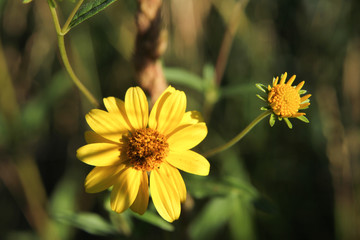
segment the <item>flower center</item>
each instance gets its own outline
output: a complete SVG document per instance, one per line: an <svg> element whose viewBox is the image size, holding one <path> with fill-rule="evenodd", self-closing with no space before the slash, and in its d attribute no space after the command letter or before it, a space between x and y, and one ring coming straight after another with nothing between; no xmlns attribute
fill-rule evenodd
<svg viewBox="0 0 360 240"><path fill-rule="evenodd" d="M281 117L290 117L297 113L299 108L300 108L300 96L297 90L293 87L289 85L285 84L278 84L280 85L273 86L270 91L268 95L268 101L275 114Z"/></svg>
<svg viewBox="0 0 360 240"><path fill-rule="evenodd" d="M167 155L169 150L169 145L168 145L166 137L157 131L150 128L137 130L130 135L128 140L127 151L127 155L133 168L137 170L150 171L159 166Z"/></svg>

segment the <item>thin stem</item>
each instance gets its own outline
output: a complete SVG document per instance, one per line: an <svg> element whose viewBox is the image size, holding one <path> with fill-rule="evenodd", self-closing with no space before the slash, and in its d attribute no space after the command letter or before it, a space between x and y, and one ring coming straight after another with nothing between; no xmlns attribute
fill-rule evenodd
<svg viewBox="0 0 360 240"><path fill-rule="evenodd" d="M64 66L74 83L78 88L92 104L96 107L100 106L99 105L98 101L96 99L90 92L82 83L76 75L73 70L69 61L66 51L64 40L64 35L67 33L62 32L59 22L59 21L55 8L52 7L49 1L48 1L50 9L54 22L55 27L57 34L58 39L58 43L60 54L64 64Z"/></svg>
<svg viewBox="0 0 360 240"><path fill-rule="evenodd" d="M65 35L70 29L69 26L71 21L78 10L82 4L84 0L79 0L78 2L72 11L64 25L62 29L62 33Z"/></svg>
<svg viewBox="0 0 360 240"><path fill-rule="evenodd" d="M202 155L205 157L210 157L229 148L235 144L239 141L256 125L263 119L267 116L271 114L271 110L269 110L261 114L250 123L245 129L232 139L228 142L223 145L213 149Z"/></svg>

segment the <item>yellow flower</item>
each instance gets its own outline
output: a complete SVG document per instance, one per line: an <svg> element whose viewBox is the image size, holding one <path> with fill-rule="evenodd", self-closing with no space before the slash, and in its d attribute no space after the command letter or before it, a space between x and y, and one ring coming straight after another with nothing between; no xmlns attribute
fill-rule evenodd
<svg viewBox="0 0 360 240"><path fill-rule="evenodd" d="M92 130L85 133L85 138L88 144L77 150L77 157L83 162L96 167L87 176L85 182L85 188L87 192L92 193L100 192L113 186L110 199L112 209L119 213L129 208L133 211L142 214L146 211L149 199L149 190L155 207L160 215L166 220L171 222L179 218L181 209L181 204L186 198L186 187L178 169L197 175L208 175L210 166L208 161L201 155L191 150L203 140L207 134L206 124L201 120L201 115L195 111L185 112L186 106L186 96L184 92L176 90L172 87L167 88L159 98L149 114L147 98L142 90L138 87L132 87L126 92L125 101L112 97L104 98L104 104L107 110L92 109L86 116L86 120Z"/></svg>
<svg viewBox="0 0 360 240"><path fill-rule="evenodd" d="M290 129L292 125L288 118L297 118L305 122L309 122L304 113L299 111L307 108L310 104L309 97L310 99L311 93L301 97L301 95L306 93L306 90L301 90L305 82L303 81L296 86L291 86L297 75L293 75L286 84L285 82L287 77L286 71L281 77L280 81L278 84L279 77L273 78L273 85L267 87L261 84L255 84L258 88L268 95L264 97L257 95L260 99L264 100L268 105L267 107L263 107L262 110L271 110L272 112L270 119L270 125L273 126L275 122L276 116L280 120L284 119Z"/></svg>

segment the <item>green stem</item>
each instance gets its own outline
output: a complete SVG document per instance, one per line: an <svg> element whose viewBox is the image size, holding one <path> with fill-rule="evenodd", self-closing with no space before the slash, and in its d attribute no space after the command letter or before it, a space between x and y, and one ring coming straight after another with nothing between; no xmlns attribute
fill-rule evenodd
<svg viewBox="0 0 360 240"><path fill-rule="evenodd" d="M71 21L78 10L82 4L84 0L79 0L78 2L72 11L64 25L62 29L62 31L64 35L70 30L69 26Z"/></svg>
<svg viewBox="0 0 360 240"><path fill-rule="evenodd" d="M205 157L210 157L229 148L235 144L239 141L256 125L263 119L267 116L271 114L271 110L267 110L267 111L261 114L250 123L245 129L232 139L228 142L221 146L215 148L202 155Z"/></svg>
<svg viewBox="0 0 360 240"><path fill-rule="evenodd" d="M76 75L73 70L69 61L66 51L64 40L64 35L67 34L62 31L60 26L58 17L55 8L51 6L50 2L48 1L50 9L54 22L55 27L57 34L58 39L58 43L60 54L64 64L64 66L68 73L70 77L73 81L76 86L95 107L98 107L99 105L98 101L96 99L90 92L82 83Z"/></svg>

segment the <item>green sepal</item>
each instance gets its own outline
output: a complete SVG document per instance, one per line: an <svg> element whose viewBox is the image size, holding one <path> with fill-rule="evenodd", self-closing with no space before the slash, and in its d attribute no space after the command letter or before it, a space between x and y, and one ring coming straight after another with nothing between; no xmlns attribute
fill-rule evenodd
<svg viewBox="0 0 360 240"><path fill-rule="evenodd" d="M296 118L306 123L309 123L309 120L304 116L300 116Z"/></svg>
<svg viewBox="0 0 360 240"><path fill-rule="evenodd" d="M266 111L270 109L266 107L262 107L261 106L260 110Z"/></svg>
<svg viewBox="0 0 360 240"><path fill-rule="evenodd" d="M299 108L299 110L303 110L309 108L309 106L305 106L307 107Z"/></svg>
<svg viewBox="0 0 360 240"><path fill-rule="evenodd" d="M271 114L269 119L269 123L271 127L273 127L275 123L276 119L276 116L273 114Z"/></svg>
<svg viewBox="0 0 360 240"><path fill-rule="evenodd" d="M260 83L256 83L258 84L255 84L257 88L264 92L265 93L267 93L266 89L267 91L267 87L264 85Z"/></svg>
<svg viewBox="0 0 360 240"><path fill-rule="evenodd" d="M23 4L26 4L32 2L32 0L23 0Z"/></svg>
<svg viewBox="0 0 360 240"><path fill-rule="evenodd" d="M262 100L266 102L267 102L264 97L263 97L258 94L256 94L257 97Z"/></svg>
<svg viewBox="0 0 360 240"><path fill-rule="evenodd" d="M287 125L291 130L292 128L292 124L288 118L284 118L285 121Z"/></svg>
<svg viewBox="0 0 360 240"><path fill-rule="evenodd" d="M303 89L299 91L300 96L301 95L306 93L308 91Z"/></svg>

